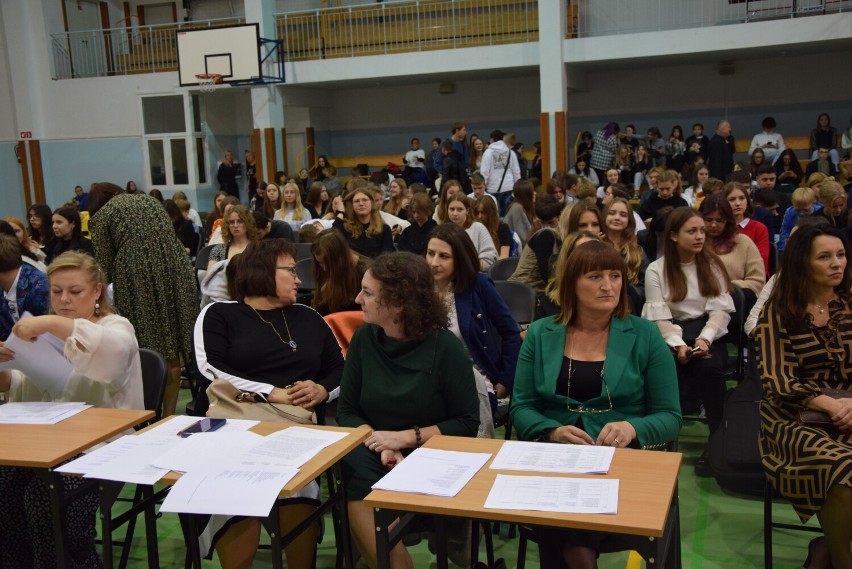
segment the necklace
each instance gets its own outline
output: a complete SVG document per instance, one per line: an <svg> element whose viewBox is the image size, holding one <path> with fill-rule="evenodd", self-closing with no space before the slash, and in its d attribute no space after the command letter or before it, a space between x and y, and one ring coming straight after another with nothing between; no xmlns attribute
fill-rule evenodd
<svg viewBox="0 0 852 569"><path fill-rule="evenodd" d="M611 397L607 384L604 378L605 367L606 363L606 357L604 360L600 373L600 378L607 394L609 409L591 409L582 404L578 406L572 407L570 403L570 389L574 371L573 366L573 360L571 356L571 351L569 346L568 365L568 375L566 393L567 409L572 412L583 413L603 413L611 411L613 408Z"/></svg>
<svg viewBox="0 0 852 569"><path fill-rule="evenodd" d="M249 305L261 321L270 326L276 335L282 343L290 346L293 352L297 352L297 344L292 338L284 313L283 308L281 310L282 318L284 322L288 337L289 341L285 342L281 335L272 323L264 319L255 308Z"/></svg>

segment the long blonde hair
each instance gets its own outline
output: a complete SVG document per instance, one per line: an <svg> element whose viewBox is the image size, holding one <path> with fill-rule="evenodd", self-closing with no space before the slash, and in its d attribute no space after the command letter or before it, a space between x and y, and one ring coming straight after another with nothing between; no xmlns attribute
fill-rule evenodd
<svg viewBox="0 0 852 569"><path fill-rule="evenodd" d="M101 291L98 301L98 310L101 315L115 313L108 294L106 278L97 261L91 256L85 253L77 251L68 251L56 257L47 268L48 281L57 272L65 270L79 270L83 272L89 284L95 287L99 282L101 285ZM53 311L52 305L50 311L51 315Z"/></svg>
<svg viewBox="0 0 852 569"><path fill-rule="evenodd" d="M284 193L288 188L293 190L295 198L295 201L293 207L293 214L292 219L295 221L299 221L304 219L304 213L305 211L301 201L300 191L298 187L295 183L289 182L282 187L280 198L280 207L281 217L284 218L287 214L289 210L284 198Z"/></svg>
<svg viewBox="0 0 852 569"><path fill-rule="evenodd" d="M635 232L636 223L633 215L633 211L629 203L625 198L615 197L605 207L603 213L603 218L604 224L603 228L604 236L602 240L615 246L615 244L609 237L606 225L606 219L609 212L615 204L619 203L624 205L627 209L628 218L627 226L622 232L620 245L617 249L625 261L627 269L627 280L633 285L639 284L639 275L642 263L641 249L639 245Z"/></svg>

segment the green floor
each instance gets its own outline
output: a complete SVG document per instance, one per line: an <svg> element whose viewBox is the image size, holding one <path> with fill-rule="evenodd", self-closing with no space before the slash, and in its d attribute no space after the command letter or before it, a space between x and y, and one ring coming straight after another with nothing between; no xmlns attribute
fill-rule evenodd
<svg viewBox="0 0 852 569"><path fill-rule="evenodd" d="M695 477L692 467L707 438L706 425L686 422L680 438L680 449L684 454L684 462L679 478L683 567L687 569L742 569L763 567L763 513L762 500L723 493L713 479ZM158 521L160 566L164 568L183 567L185 547L176 514L164 514ZM774 559L776 569L800 568L806 555L807 544L814 534L795 531L776 531L774 535ZM496 557L505 558L508 567L514 567L517 559L517 539L507 539L504 525L503 532L494 539ZM336 548L330 530L318 549L318 568L334 568ZM140 528L134 540L130 567L148 567L144 543L144 529ZM410 549L416 568L435 567L435 560L424 542ZM600 569L625 568L627 557L625 553L604 555L599 562ZM775 519L792 522L797 520L788 504L779 501L775 508ZM526 568L539 568L537 549L534 545L528 549ZM260 551L254 567L263 568L270 567L269 552ZM182 390L178 409L182 409L188 399L188 390ZM204 563L204 567L220 567L215 559ZM484 560L484 548L481 555Z"/></svg>

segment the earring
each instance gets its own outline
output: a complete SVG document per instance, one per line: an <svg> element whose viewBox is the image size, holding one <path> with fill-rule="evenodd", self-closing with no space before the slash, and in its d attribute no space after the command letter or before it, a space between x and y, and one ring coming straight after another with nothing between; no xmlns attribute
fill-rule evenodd
<svg viewBox="0 0 852 569"><path fill-rule="evenodd" d="M399 322L398 318L393 318L393 322L394 324L398 324Z"/></svg>
<svg viewBox="0 0 852 569"><path fill-rule="evenodd" d="M97 316L101 315L100 314L100 307L99 303L96 303L95 306L95 310L94 314Z"/></svg>

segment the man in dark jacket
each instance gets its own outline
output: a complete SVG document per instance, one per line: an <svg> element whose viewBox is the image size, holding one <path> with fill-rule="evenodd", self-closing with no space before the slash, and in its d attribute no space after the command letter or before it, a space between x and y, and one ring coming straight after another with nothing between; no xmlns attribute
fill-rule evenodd
<svg viewBox="0 0 852 569"><path fill-rule="evenodd" d="M443 156L442 175L442 184L449 180L456 180L460 182L465 192L469 194L471 190L469 178L465 167L464 160L459 151L455 149L452 140L447 140L442 143L441 150Z"/></svg>
<svg viewBox="0 0 852 569"><path fill-rule="evenodd" d="M717 127L716 132L709 142L708 147L708 165L710 176L726 182L728 178L733 170L733 156L735 152L735 141L733 136L731 136L731 124L726 120L721 120Z"/></svg>

